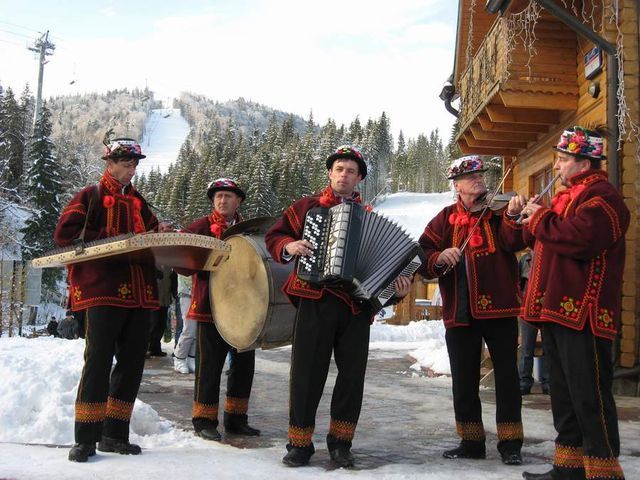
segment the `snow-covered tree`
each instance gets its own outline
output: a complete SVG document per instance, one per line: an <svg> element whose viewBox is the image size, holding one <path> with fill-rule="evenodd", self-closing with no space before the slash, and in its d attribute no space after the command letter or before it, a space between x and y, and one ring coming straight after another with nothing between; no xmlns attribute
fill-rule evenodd
<svg viewBox="0 0 640 480"><path fill-rule="evenodd" d="M55 148L50 139L51 131L50 113L45 103L35 126L29 145L29 169L27 173L28 182L26 191L29 205L34 209L34 213L27 221L22 231L24 235L23 242L23 258L28 259L36 257L54 248L52 234L55 229L61 209L61 197L63 192L62 169L54 153ZM61 271L54 269L46 269L43 273L43 282L45 289L50 291L55 288L55 282L60 276Z"/></svg>

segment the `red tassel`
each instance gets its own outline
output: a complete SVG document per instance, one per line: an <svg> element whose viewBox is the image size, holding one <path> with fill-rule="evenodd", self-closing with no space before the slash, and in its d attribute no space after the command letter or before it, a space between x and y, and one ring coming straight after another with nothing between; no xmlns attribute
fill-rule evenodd
<svg viewBox="0 0 640 480"><path fill-rule="evenodd" d="M113 196L105 195L102 201L104 208L110 208L115 204L115 200Z"/></svg>
<svg viewBox="0 0 640 480"><path fill-rule="evenodd" d="M210 229L211 232L214 237L219 238L220 238L222 233L222 229L220 225L216 224L211 224Z"/></svg>
<svg viewBox="0 0 640 480"><path fill-rule="evenodd" d="M472 248L476 248L482 245L483 244L483 240L482 236L478 234L475 234L470 237L469 244Z"/></svg>

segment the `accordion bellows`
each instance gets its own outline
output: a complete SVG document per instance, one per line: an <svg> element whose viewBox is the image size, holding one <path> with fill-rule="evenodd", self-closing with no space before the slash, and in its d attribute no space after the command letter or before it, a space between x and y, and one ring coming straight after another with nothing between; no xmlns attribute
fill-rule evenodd
<svg viewBox="0 0 640 480"><path fill-rule="evenodd" d="M374 212L369 212L357 203L348 202L329 208L319 207L308 210L302 236L313 245L313 255L306 257L298 257L297 273L300 278L309 282L344 289L355 298L370 303L374 310L378 310L388 302L395 292L393 281L400 275L412 276L424 260L424 254L419 245L399 226L390 220Z"/></svg>

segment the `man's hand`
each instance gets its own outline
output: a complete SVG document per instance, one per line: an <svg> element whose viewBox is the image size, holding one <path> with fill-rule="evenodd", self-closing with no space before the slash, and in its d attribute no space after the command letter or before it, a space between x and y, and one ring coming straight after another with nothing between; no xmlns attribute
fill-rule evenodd
<svg viewBox="0 0 640 480"><path fill-rule="evenodd" d="M520 195L514 195L509 201L507 210L507 214L513 216L520 214L523 209L525 204L526 204L526 200L524 196Z"/></svg>
<svg viewBox="0 0 640 480"><path fill-rule="evenodd" d="M313 246L309 241L305 240L296 240L298 241L291 242L285 245L284 249L288 254L293 256L297 255L306 256L310 256L313 252Z"/></svg>
<svg viewBox="0 0 640 480"><path fill-rule="evenodd" d="M401 276L398 276L394 282L395 290L395 296L399 298L404 298L410 292L413 281L413 277Z"/></svg>
<svg viewBox="0 0 640 480"><path fill-rule="evenodd" d="M160 222L158 226L158 232L162 233L173 232L174 230L171 225L170 223L164 222Z"/></svg>
<svg viewBox="0 0 640 480"><path fill-rule="evenodd" d="M462 254L459 248L455 247L451 247L441 252L436 261L437 264L441 265L445 265L449 267L455 266L461 259Z"/></svg>
<svg viewBox="0 0 640 480"><path fill-rule="evenodd" d="M526 226L529 222L530 224L531 219L539 209L543 208L542 206L536 203L532 203L531 200L524 208L522 214L523 212L523 218L522 223Z"/></svg>

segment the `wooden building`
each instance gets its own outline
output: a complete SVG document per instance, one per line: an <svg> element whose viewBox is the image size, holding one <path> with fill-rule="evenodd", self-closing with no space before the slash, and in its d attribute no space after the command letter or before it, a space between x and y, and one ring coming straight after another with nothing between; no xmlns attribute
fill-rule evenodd
<svg viewBox="0 0 640 480"><path fill-rule="evenodd" d="M638 318L640 289L638 200L640 187L639 168L639 2L635 0L528 0L494 1L460 0L452 89L446 101L459 100L458 113L459 128L458 145L464 154L498 155L503 157L504 167L514 166L505 183L504 191L516 191L530 198L553 178L553 148L564 128L576 125L591 127L605 125L612 134L607 143L605 168L612 183L619 188L632 214L632 222L626 237L626 263L623 281L621 332L616 347L616 388L618 392L638 395L640 322ZM503 7L501 12L491 14L486 8L489 4Z"/></svg>

